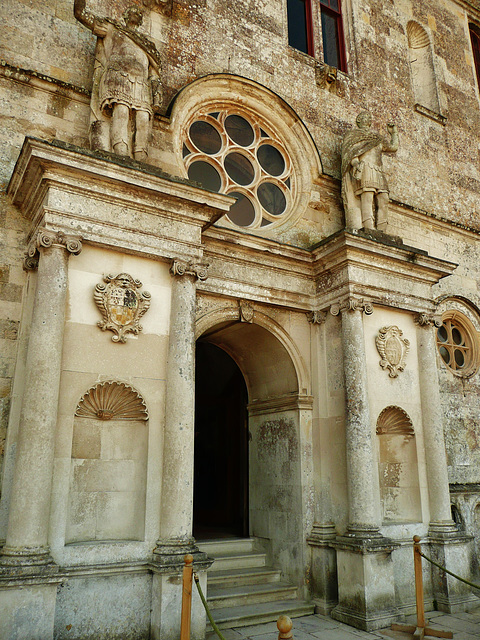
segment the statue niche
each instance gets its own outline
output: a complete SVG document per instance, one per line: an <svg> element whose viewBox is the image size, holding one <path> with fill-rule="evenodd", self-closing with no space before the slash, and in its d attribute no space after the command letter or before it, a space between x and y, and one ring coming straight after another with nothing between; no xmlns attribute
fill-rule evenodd
<svg viewBox="0 0 480 640"><path fill-rule="evenodd" d="M111 151L122 156L129 156L141 161L147 161L151 120L154 112L158 112L161 105L161 82L160 78L161 66L159 54L154 43L137 29L143 22L143 11L139 7L131 6L123 14L124 25L108 17L98 17L86 9L84 0L74 0L74 16L98 37L96 50L91 103L90 145L93 150Z"/></svg>
<svg viewBox="0 0 480 640"><path fill-rule="evenodd" d="M357 129L352 129L345 134L342 146L342 193L347 227L358 229L362 228L386 231L389 199L388 188L382 161L382 152L395 152L398 148L398 135L396 125L392 123L387 124L387 137L370 130L372 119L370 112L364 111L359 114L356 119ZM376 226L375 223L375 207L376 209Z"/></svg>

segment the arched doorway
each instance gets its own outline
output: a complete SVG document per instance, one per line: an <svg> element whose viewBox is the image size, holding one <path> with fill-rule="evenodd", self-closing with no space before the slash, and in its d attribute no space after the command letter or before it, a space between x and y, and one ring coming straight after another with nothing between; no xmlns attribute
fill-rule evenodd
<svg viewBox="0 0 480 640"><path fill-rule="evenodd" d="M215 538L248 536L248 450L247 389L242 373L233 359L222 349L208 342L198 341L196 349L195 455L194 476L194 535L196 539L203 540Z"/></svg>

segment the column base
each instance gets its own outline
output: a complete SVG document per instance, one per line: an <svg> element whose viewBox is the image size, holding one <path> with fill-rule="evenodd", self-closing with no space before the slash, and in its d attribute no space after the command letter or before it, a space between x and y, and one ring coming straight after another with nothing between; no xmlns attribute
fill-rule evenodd
<svg viewBox="0 0 480 640"><path fill-rule="evenodd" d="M397 620L398 614L395 603L395 597L392 552L398 546L389 539L385 538L374 528L368 528L367 537L353 534L352 529L344 536L336 538L335 545L337 552L338 582L338 604L329 614L335 619L365 631L370 631L388 626Z"/></svg>
<svg viewBox="0 0 480 640"><path fill-rule="evenodd" d="M429 530L429 539L430 553L425 553L433 560L450 571L469 581L473 581L472 571L474 552L474 538L459 531L454 525L439 523L431 523ZM453 613L467 611L479 605L480 599L472 594L470 586L449 575L426 560L422 560L431 567L433 596L435 608L448 613Z"/></svg>
<svg viewBox="0 0 480 640"><path fill-rule="evenodd" d="M330 611L337 605L338 601L337 563L336 552L333 546L336 536L335 526L331 523L323 524L315 523L312 528L312 532L307 539L307 542L311 548L311 576L310 581L311 593L315 607L315 612L324 615L329 615Z"/></svg>
<svg viewBox="0 0 480 640"><path fill-rule="evenodd" d="M194 559L194 568L199 563L210 563L206 566L212 565L213 560L209 560L207 554L200 551L196 543L195 538L189 538L162 540L158 541L153 553L152 561L154 565L166 566L179 565L184 566L184 555L191 554Z"/></svg>

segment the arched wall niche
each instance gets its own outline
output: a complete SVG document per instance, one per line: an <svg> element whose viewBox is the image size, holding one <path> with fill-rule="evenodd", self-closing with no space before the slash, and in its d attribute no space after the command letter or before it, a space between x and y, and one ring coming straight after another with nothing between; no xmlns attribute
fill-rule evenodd
<svg viewBox="0 0 480 640"><path fill-rule="evenodd" d="M409 21L406 27L413 87L416 103L438 114L440 110L435 70L430 39L426 30L418 23L414 21Z"/></svg>
<svg viewBox="0 0 480 640"><path fill-rule="evenodd" d="M406 411L397 406L388 406L383 409L377 419L376 431L378 439L379 457L379 471L382 518L384 524L389 524L407 522L420 522L422 518L416 440L412 422Z"/></svg>
<svg viewBox="0 0 480 640"><path fill-rule="evenodd" d="M116 381L105 381L92 386L81 398L76 408L73 429L70 471L70 481L65 540L67 544L116 540L142 540L144 536L148 442L148 410L142 396L130 385Z"/></svg>
<svg viewBox="0 0 480 640"><path fill-rule="evenodd" d="M292 191L291 214L285 224L286 228L292 226L306 211L309 203L313 181L323 173L322 164L318 150L312 137L302 120L288 104L276 94L262 85L246 78L228 74L219 74L202 77L183 88L176 96L170 107L172 137L180 175L187 177L187 171L182 162L182 151L186 134L186 127L198 112L215 112L224 108L237 106L241 112L265 123L281 140L293 167L292 177L295 187ZM257 229L264 234L264 229Z"/></svg>

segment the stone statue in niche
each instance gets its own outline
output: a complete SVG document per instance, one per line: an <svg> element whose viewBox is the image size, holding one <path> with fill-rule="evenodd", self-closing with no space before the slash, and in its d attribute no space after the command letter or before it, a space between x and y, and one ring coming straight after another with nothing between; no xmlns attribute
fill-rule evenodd
<svg viewBox="0 0 480 640"><path fill-rule="evenodd" d="M97 323L103 331L108 330L113 331L112 341L126 343L126 334L131 333L135 335L142 331L142 327L139 323L140 318L146 313L150 305L151 299L150 293L137 291L143 286L139 280L134 280L129 274L121 273L116 276L108 275L104 277L104 283L96 285L94 293L94 300L102 315L102 320Z"/></svg>
<svg viewBox="0 0 480 640"><path fill-rule="evenodd" d="M153 42L138 30L143 20L143 10L135 6L129 7L123 15L124 25L110 18L97 17L86 9L84 0L74 0L74 16L98 37L96 52L91 103L91 120L90 143L92 149L110 151L142 161L147 159L151 120L154 113L160 109L162 96L160 76L161 67L159 53Z"/></svg>
<svg viewBox="0 0 480 640"><path fill-rule="evenodd" d="M372 117L369 112L365 111L359 114L356 120L357 128L349 131L345 134L342 146L342 197L344 205L346 220L346 227L372 229L376 228L381 231L386 231L387 224L389 196L387 183L382 163L382 152L395 152L398 148L398 134L396 125L392 123L387 124L387 136L371 130Z"/></svg>

